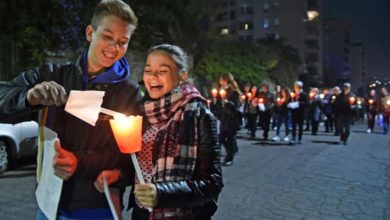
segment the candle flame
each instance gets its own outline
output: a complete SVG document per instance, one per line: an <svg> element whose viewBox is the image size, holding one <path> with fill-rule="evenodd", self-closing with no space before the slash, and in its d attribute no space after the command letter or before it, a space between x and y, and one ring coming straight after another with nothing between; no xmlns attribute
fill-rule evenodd
<svg viewBox="0 0 390 220"><path fill-rule="evenodd" d="M110 124L116 141L121 152L124 153L134 153L141 150L142 144L142 116L115 116L114 119L110 120Z"/></svg>
<svg viewBox="0 0 390 220"><path fill-rule="evenodd" d="M212 89L211 93L212 91L212 96L215 97L217 96L218 92L218 90L214 88L215 89Z"/></svg>

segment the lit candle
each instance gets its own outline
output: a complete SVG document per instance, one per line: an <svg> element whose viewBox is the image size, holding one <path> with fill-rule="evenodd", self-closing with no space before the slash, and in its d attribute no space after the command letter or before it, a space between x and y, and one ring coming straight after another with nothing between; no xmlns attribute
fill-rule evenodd
<svg viewBox="0 0 390 220"><path fill-rule="evenodd" d="M332 98L332 100L335 100L336 98L337 97L333 95Z"/></svg>
<svg viewBox="0 0 390 220"><path fill-rule="evenodd" d="M350 97L350 99L349 100L351 105L353 105L355 103L356 99L355 97Z"/></svg>
<svg viewBox="0 0 390 220"><path fill-rule="evenodd" d="M390 99L387 99L386 103L389 107L390 105Z"/></svg>
<svg viewBox="0 0 390 220"><path fill-rule="evenodd" d="M321 99L324 99L325 95L325 94L322 93L319 95Z"/></svg>
<svg viewBox="0 0 390 220"><path fill-rule="evenodd" d="M248 99L251 99L252 95L251 91L250 93L249 91L247 94Z"/></svg>
<svg viewBox="0 0 390 220"><path fill-rule="evenodd" d="M279 105L283 104L284 101L285 100L279 97L277 98L277 102Z"/></svg>
<svg viewBox="0 0 390 220"><path fill-rule="evenodd" d="M258 103L263 103L264 101L264 99L263 98L259 98L258 101Z"/></svg>
<svg viewBox="0 0 390 220"><path fill-rule="evenodd" d="M140 151L142 147L142 116L128 116L130 117L123 116L119 116L121 117L116 117L110 121L111 126L118 146L122 153L134 153Z"/></svg>
<svg viewBox="0 0 390 220"><path fill-rule="evenodd" d="M375 100L369 99L369 101L368 101L370 105L372 105L374 101Z"/></svg>
<svg viewBox="0 0 390 220"><path fill-rule="evenodd" d="M226 97L226 90L224 89L220 89L219 94L222 99L225 99Z"/></svg>
<svg viewBox="0 0 390 220"><path fill-rule="evenodd" d="M309 95L311 99L313 99L315 95L315 93L314 92L310 92Z"/></svg>
<svg viewBox="0 0 390 220"><path fill-rule="evenodd" d="M145 184L145 182L135 153L141 150L142 146L142 116L128 116L130 117L123 116L118 117L114 117L114 119L110 120L111 127L113 131L114 136L121 152L124 153L130 153L131 157L136 173L138 179L141 184ZM152 211L152 208L147 210Z"/></svg>
<svg viewBox="0 0 390 220"><path fill-rule="evenodd" d="M246 95L241 95L241 99L243 102L246 98Z"/></svg>
<svg viewBox="0 0 390 220"><path fill-rule="evenodd" d="M211 94L212 92L212 97L215 97L213 98L217 97L218 93L218 90L214 88L213 90L212 88Z"/></svg>
<svg viewBox="0 0 390 220"><path fill-rule="evenodd" d="M294 92L291 92L290 94L291 98L295 98L295 96L296 96Z"/></svg>
<svg viewBox="0 0 390 220"><path fill-rule="evenodd" d="M358 100L357 103L359 105L361 105L361 100Z"/></svg>

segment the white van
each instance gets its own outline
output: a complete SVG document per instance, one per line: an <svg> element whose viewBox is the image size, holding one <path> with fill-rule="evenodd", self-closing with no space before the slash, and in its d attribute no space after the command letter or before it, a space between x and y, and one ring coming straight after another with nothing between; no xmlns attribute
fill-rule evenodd
<svg viewBox="0 0 390 220"><path fill-rule="evenodd" d="M12 163L19 159L36 155L37 151L38 124L38 123L34 121L25 121L18 123L12 124L0 123L0 174L6 172L10 165Z"/></svg>

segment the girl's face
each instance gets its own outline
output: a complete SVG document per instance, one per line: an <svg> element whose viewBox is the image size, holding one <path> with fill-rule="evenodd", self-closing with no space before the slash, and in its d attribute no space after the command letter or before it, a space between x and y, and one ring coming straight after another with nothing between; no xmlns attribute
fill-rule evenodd
<svg viewBox="0 0 390 220"><path fill-rule="evenodd" d="M228 85L228 81L222 78L220 78L219 81L221 87L226 87Z"/></svg>
<svg viewBox="0 0 390 220"><path fill-rule="evenodd" d="M144 71L143 78L145 85L150 97L153 99L158 99L162 97L178 86L180 81L178 71L178 67L176 63L166 52L160 51L153 51L148 55L145 66Z"/></svg>
<svg viewBox="0 0 390 220"><path fill-rule="evenodd" d="M251 91L254 95L257 91L257 88L258 87L254 86L251 88Z"/></svg>

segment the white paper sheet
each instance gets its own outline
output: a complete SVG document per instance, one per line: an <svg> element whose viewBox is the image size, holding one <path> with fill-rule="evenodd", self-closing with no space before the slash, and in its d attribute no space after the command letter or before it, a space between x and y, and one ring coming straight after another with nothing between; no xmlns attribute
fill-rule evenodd
<svg viewBox="0 0 390 220"><path fill-rule="evenodd" d="M291 102L289 103L288 103L287 107L291 109L295 109L299 108L299 102Z"/></svg>
<svg viewBox="0 0 390 220"><path fill-rule="evenodd" d="M266 110L265 105L263 103L259 103L258 106L260 111L263 112Z"/></svg>
<svg viewBox="0 0 390 220"><path fill-rule="evenodd" d="M114 220L122 220L121 210L120 206L119 195L119 189L109 188L108 185L105 175L103 179L104 192L108 202L110 208L114 218ZM117 214L120 213L119 215Z"/></svg>
<svg viewBox="0 0 390 220"><path fill-rule="evenodd" d="M56 218L58 206L62 190L63 180L54 174L53 159L56 153L54 146L55 141L57 138L57 134L46 127L44 131L45 139L43 149L43 155L42 172L38 186L36 192L36 197L39 208L40 208L49 220L55 220Z"/></svg>
<svg viewBox="0 0 390 220"><path fill-rule="evenodd" d="M99 114L105 93L104 91L95 91L91 90L83 91L71 90L65 107L65 111L86 122L95 127L96 122L98 119Z"/></svg>

